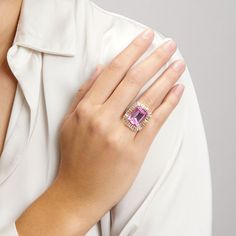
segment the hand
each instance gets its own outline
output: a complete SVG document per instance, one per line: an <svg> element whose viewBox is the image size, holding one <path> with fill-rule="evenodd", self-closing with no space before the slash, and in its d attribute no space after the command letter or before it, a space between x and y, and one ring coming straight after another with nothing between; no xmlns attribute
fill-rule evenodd
<svg viewBox="0 0 236 236"><path fill-rule="evenodd" d="M121 119L125 110L148 80L153 77L170 58L174 53L176 49L176 44L172 41L168 41L158 48L144 60L138 64L134 66L133 65L147 49L152 41L154 35L151 30L148 34L141 34L105 68L99 69L95 75L81 87L62 124L60 132L60 147L61 161L57 181L68 195L78 199L79 204L83 204L85 210L80 212L87 223L88 230L95 223L124 196L133 182L143 162L149 148L154 138L169 115L178 103L183 92L183 85L176 86L175 83L184 71L185 66L183 61L177 61L168 67L159 78L138 100L147 105L152 110L152 116L148 124L139 132L134 132L124 125Z"/></svg>
<svg viewBox="0 0 236 236"><path fill-rule="evenodd" d="M95 74L81 87L61 125L60 132L60 143L61 161L57 177L51 186L23 212L16 222L16 227L19 235L59 235L83 235L111 208L123 197L133 182L140 168L148 150L154 138L169 115L177 105L183 92L183 85L174 85L185 69L185 64L181 61L175 62L167 68L154 84L137 99L147 105L153 113L149 123L139 132L134 132L124 125L121 118L128 105L132 102L145 83L157 73L160 69L170 58L176 50L175 42L166 42L144 60L135 66L133 65L147 49L153 39L153 32L138 37L108 65L104 68L99 67Z"/></svg>

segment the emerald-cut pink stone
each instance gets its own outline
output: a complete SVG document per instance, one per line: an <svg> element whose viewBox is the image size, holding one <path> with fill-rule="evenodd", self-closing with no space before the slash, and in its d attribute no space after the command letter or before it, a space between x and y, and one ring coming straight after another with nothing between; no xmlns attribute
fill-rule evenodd
<svg viewBox="0 0 236 236"><path fill-rule="evenodd" d="M146 110L140 106L137 106L131 113L128 118L128 119L132 125L135 125L136 127L140 125L141 122L145 119L148 114Z"/></svg>

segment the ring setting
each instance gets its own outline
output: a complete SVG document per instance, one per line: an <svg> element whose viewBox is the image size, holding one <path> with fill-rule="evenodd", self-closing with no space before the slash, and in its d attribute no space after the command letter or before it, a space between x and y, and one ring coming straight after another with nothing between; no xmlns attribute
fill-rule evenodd
<svg viewBox="0 0 236 236"><path fill-rule="evenodd" d="M151 113L148 107L142 103L138 101L136 102L128 108L123 116L123 121L125 125L135 132L139 131L147 124L151 117Z"/></svg>

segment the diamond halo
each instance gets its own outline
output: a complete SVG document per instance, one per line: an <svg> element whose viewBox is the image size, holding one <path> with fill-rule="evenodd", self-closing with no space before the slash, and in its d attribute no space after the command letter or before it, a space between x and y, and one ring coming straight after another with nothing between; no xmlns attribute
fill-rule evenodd
<svg viewBox="0 0 236 236"><path fill-rule="evenodd" d="M141 102L138 101L136 102L128 108L123 116L123 121L125 125L135 132L140 131L148 122L151 117L151 113L148 107L141 103Z"/></svg>

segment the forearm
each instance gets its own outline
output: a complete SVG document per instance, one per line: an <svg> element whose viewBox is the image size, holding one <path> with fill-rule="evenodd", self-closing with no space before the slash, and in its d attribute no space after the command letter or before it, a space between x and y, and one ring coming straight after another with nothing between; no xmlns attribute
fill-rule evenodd
<svg viewBox="0 0 236 236"><path fill-rule="evenodd" d="M19 236L25 236L32 235L37 236L58 235L56 236L65 235L69 236L80 235L84 235L92 225L94 220L93 214L91 210L86 208L84 204L80 202L75 194L63 187L63 185L56 182L28 208L19 218L16 222L16 226Z"/></svg>

